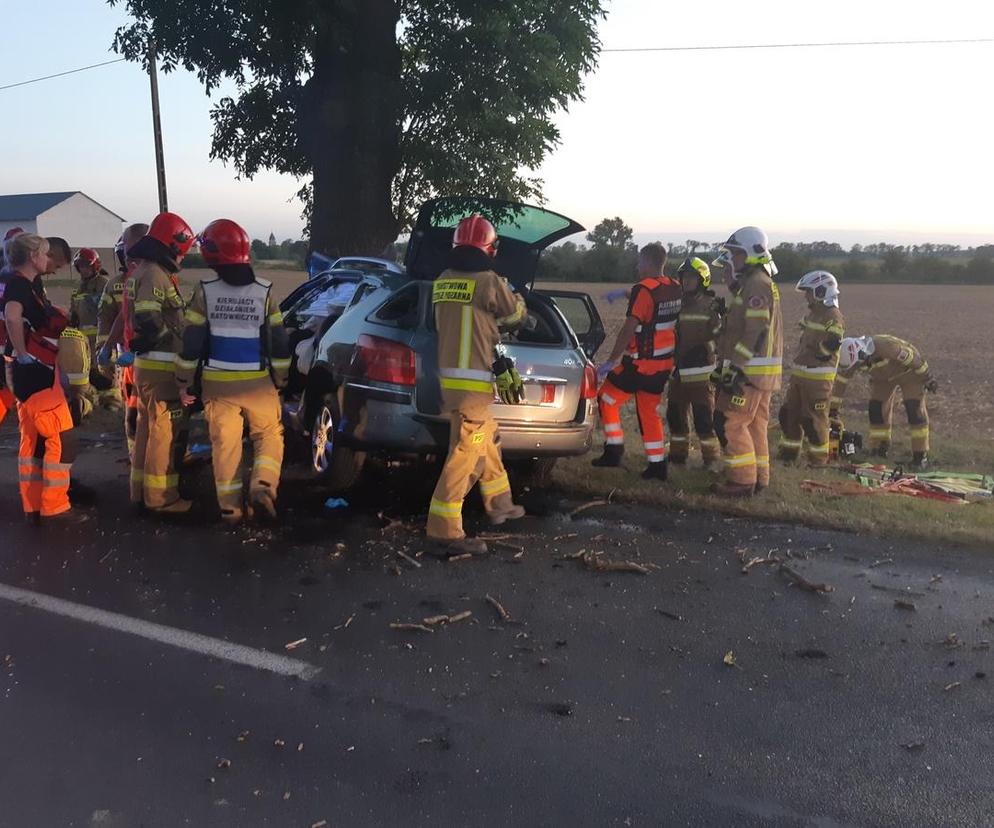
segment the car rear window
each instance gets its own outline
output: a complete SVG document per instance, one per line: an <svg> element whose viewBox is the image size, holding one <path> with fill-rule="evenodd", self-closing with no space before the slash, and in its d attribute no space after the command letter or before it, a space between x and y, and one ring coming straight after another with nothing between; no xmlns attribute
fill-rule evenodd
<svg viewBox="0 0 994 828"><path fill-rule="evenodd" d="M550 235L561 231L570 226L570 221L562 216L537 208L524 205L509 206L501 210L500 215L489 215L489 211L485 209L479 211L493 222L499 236L520 241L528 244L536 242ZM437 227L454 228L467 212L464 204L439 204L432 218L432 225Z"/></svg>

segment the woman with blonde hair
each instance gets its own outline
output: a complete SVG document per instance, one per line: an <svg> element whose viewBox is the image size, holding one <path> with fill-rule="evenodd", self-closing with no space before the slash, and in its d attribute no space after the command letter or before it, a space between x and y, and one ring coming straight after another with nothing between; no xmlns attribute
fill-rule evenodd
<svg viewBox="0 0 994 828"><path fill-rule="evenodd" d="M18 461L22 504L27 520L35 524L56 519L63 523L85 521L85 516L72 515L68 494L71 464L76 455L76 442L71 432L75 424L59 379L60 338L68 326L65 315L46 301L39 277L50 272L49 241L35 234L21 234L5 244L6 261L10 269L0 304L7 331L5 357L9 364L12 389L18 404L21 436ZM79 387L78 371L67 377Z"/></svg>

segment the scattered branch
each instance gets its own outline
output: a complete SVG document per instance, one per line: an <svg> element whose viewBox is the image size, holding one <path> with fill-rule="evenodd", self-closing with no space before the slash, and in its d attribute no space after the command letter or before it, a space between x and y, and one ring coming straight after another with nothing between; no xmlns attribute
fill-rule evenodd
<svg viewBox="0 0 994 828"><path fill-rule="evenodd" d="M778 570L780 574L784 575L795 585L803 590L818 593L828 593L834 591L834 587L826 583L817 583L810 581L790 567L781 563Z"/></svg>
<svg viewBox="0 0 994 828"><path fill-rule="evenodd" d="M512 616L501 603L500 601L489 594L487 594L484 599L496 610L501 621L507 622L512 620Z"/></svg>

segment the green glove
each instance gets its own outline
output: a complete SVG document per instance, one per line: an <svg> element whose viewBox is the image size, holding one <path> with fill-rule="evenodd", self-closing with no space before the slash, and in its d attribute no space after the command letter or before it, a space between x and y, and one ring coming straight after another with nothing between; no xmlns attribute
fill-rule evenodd
<svg viewBox="0 0 994 828"><path fill-rule="evenodd" d="M496 359L492 366L499 398L503 404L513 405L520 403L524 398L524 392L522 380L516 369L512 360L506 356L501 356Z"/></svg>

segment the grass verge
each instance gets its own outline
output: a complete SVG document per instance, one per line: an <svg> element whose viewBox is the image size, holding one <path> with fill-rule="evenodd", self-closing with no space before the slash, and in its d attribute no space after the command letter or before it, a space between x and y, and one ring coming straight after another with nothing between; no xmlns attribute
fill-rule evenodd
<svg viewBox="0 0 994 828"><path fill-rule="evenodd" d="M614 500L666 508L691 509L875 535L971 545L994 550L994 502L949 504L901 495L879 494L852 496L802 492L801 483L806 479L828 482L852 479L840 469L810 469L802 465L788 466L773 460L771 487L759 496L743 500L728 500L711 496L707 491L718 475L701 468L699 454L693 453L687 467L671 467L669 482L643 481L639 476L645 464L637 429L626 423L626 458L620 469L591 469L590 460L597 454L560 460L554 472L554 481L563 489L578 496L604 497L615 488ZM935 436L933 453L941 470L991 473L991 446L978 440L954 439L941 433ZM902 459L901 440L906 438L899 428L894 430L898 443L890 464ZM771 450L774 455L778 433L771 430Z"/></svg>

